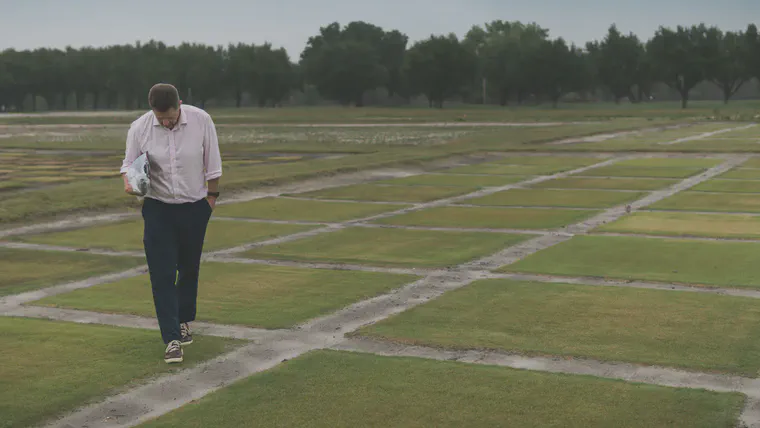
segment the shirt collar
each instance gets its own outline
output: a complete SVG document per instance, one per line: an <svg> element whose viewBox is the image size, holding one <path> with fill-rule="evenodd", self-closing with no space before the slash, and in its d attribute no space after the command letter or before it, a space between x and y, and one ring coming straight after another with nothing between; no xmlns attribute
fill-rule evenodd
<svg viewBox="0 0 760 428"><path fill-rule="evenodd" d="M182 110L181 106L180 109L180 114L179 121L177 125L185 125L188 123L187 112ZM155 126L162 126L159 122L155 115L156 114L152 114L152 125Z"/></svg>

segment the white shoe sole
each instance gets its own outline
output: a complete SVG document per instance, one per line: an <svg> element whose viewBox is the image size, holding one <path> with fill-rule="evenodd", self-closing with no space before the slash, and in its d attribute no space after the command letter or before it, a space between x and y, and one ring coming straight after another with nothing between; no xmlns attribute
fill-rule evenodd
<svg viewBox="0 0 760 428"><path fill-rule="evenodd" d="M181 342L181 346L184 346L189 345L193 343L193 340L191 340L187 342Z"/></svg>
<svg viewBox="0 0 760 428"><path fill-rule="evenodd" d="M183 357L181 357L177 358L165 359L165 362L168 363L178 363L183 362Z"/></svg>

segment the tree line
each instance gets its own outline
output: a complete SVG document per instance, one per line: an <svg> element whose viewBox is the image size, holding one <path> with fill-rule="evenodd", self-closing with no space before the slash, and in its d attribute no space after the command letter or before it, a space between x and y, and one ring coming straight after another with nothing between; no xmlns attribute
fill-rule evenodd
<svg viewBox="0 0 760 428"><path fill-rule="evenodd" d="M43 100L49 109L145 108L147 89L158 81L176 84L185 101L204 107L208 101L230 100L239 108L248 97L261 107L280 105L295 93L313 91L326 100L345 105L364 106L367 93L381 88L390 96L406 101L423 96L431 107L443 107L445 100L456 99L469 103L557 103L570 93L585 98L601 91L616 102L625 99L633 103L650 101L654 84L665 84L679 94L685 109L691 92L699 83L710 82L720 89L726 102L750 80L760 78L760 36L754 24L741 31L727 32L704 24L674 28L660 27L647 42L630 33L624 35L613 24L603 39L577 46L549 36L549 30L536 24L499 20L472 27L461 40L455 35L434 35L410 45L407 35L357 20L344 26L334 23L320 28L319 33L309 38L297 62L291 61L285 49L274 49L271 44L258 45L241 43L224 46L185 43L170 47L159 41L94 48L41 49L18 51L11 49L0 52L0 107L9 110L38 109L38 100Z"/></svg>

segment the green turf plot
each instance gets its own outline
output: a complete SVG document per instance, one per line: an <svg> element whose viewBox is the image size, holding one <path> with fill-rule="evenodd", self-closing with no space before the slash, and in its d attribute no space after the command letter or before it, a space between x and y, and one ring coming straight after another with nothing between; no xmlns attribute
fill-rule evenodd
<svg viewBox="0 0 760 428"><path fill-rule="evenodd" d="M687 191L682 192L653 204L649 208L654 209L673 210L684 211L733 212L760 212L760 194L753 194L747 193L743 194L733 193L708 193Z"/></svg>
<svg viewBox="0 0 760 428"><path fill-rule="evenodd" d="M554 166L567 167L571 166L576 168L591 165L605 161L607 159L587 157L563 156L507 156L496 161L492 161L492 163L515 165L550 165Z"/></svg>
<svg viewBox="0 0 760 428"><path fill-rule="evenodd" d="M616 279L657 281L709 286L720 286L738 288L760 288L760 244L749 242L698 241L678 239L602 236L578 236L572 239L529 256L512 265L502 267L502 271L569 276L607 277Z"/></svg>
<svg viewBox="0 0 760 428"><path fill-rule="evenodd" d="M247 257L323 262L364 264L386 266L441 267L461 264L496 252L504 248L530 238L526 235L479 232L438 231L388 229L353 227L289 242L256 248L246 253Z"/></svg>
<svg viewBox="0 0 760 428"><path fill-rule="evenodd" d="M446 186L481 187L498 187L527 180L531 177L517 176L499 176L448 174L422 174L412 176L381 181L377 183L400 185L411 185Z"/></svg>
<svg viewBox="0 0 760 428"><path fill-rule="evenodd" d="M672 158L652 157L650 158L641 158L621 160L621 161L615 163L616 166L635 167L640 167L677 168L708 168L716 166L725 161L724 160L712 158Z"/></svg>
<svg viewBox="0 0 760 428"><path fill-rule="evenodd" d="M697 191L714 192L739 193L760 193L760 180L738 180L716 179L711 179L691 188L691 190Z"/></svg>
<svg viewBox="0 0 760 428"><path fill-rule="evenodd" d="M0 248L0 296L4 296L57 285L68 282L111 273L115 273L136 267L144 263L142 259L134 257L121 257L103 256L78 253L9 249Z"/></svg>
<svg viewBox="0 0 760 428"><path fill-rule="evenodd" d="M444 170L448 173L457 174L474 174L497 175L519 175L523 176L540 175L549 175L578 168L574 166L544 165L515 165L491 163L483 164L471 165Z"/></svg>
<svg viewBox="0 0 760 428"><path fill-rule="evenodd" d="M323 199L349 200L383 202L425 202L452 197L472 192L478 189L459 186L417 186L395 185L363 184L359 184L316 191L289 195L293 196Z"/></svg>
<svg viewBox="0 0 760 428"><path fill-rule="evenodd" d="M105 249L123 251L138 251L143 249L143 220L131 220L130 221L115 223L65 231L15 237L15 240L32 243L81 248ZM316 226L244 222L216 220L212 219L208 225L204 247L204 251L210 251L233 247L243 244L256 242L281 236L306 231Z"/></svg>
<svg viewBox="0 0 760 428"><path fill-rule="evenodd" d="M289 220L323 222L339 222L371 216L401 209L407 206L402 204L394 205L369 204L312 200L303 200L268 197L247 202L219 205L216 209L215 215L221 217L249 218L267 220Z"/></svg>
<svg viewBox="0 0 760 428"><path fill-rule="evenodd" d="M678 212L637 212L593 230L597 232L634 233L643 234L673 236L697 236L727 238L760 238L760 216L745 214L706 214Z"/></svg>
<svg viewBox="0 0 760 428"><path fill-rule="evenodd" d="M642 192L622 192L599 190L566 190L544 189L512 189L485 196L466 200L460 203L466 204L490 206L532 206L594 208L600 208L611 207L642 198L646 194Z"/></svg>
<svg viewBox="0 0 760 428"><path fill-rule="evenodd" d="M753 139L757 140L760 139L760 126L754 125L756 126L747 127L743 129L738 129L720 134L715 137L730 138L742 138Z"/></svg>
<svg viewBox="0 0 760 428"><path fill-rule="evenodd" d="M193 345L185 351L184 363L168 366L163 360L164 346L157 331L28 319L0 318L0 346L4 362L0 366L0 427L36 426L89 403L165 373L189 367L231 350L242 341L195 335Z"/></svg>
<svg viewBox="0 0 760 428"><path fill-rule="evenodd" d="M760 307L753 299L669 291L498 280L483 280L446 294L432 301L358 331L356 335L369 336L411 344L461 349L493 349L532 355L556 355L655 365L664 365L700 371L717 371L756 377L760 368Z"/></svg>
<svg viewBox="0 0 760 428"><path fill-rule="evenodd" d="M760 157L755 156L749 159L740 165L743 167L750 168L760 168ZM757 140L760 141L760 133L758 133ZM760 131L760 128L756 128L757 131Z"/></svg>
<svg viewBox="0 0 760 428"><path fill-rule="evenodd" d="M611 165L592 169L585 171L580 175L587 176L626 177L641 177L664 178L686 178L704 172L707 168L683 167L672 168L660 167L634 166Z"/></svg>
<svg viewBox="0 0 760 428"><path fill-rule="evenodd" d="M377 296L416 280L417 276L354 271L342 271L284 267L249 264L208 262L201 266L198 302L198 320L263 328L289 328L315 317L326 315L350 304ZM149 317L155 314L152 298L150 281L148 274L50 297L34 302L35 305L78 309L112 313L125 313Z"/></svg>
<svg viewBox="0 0 760 428"><path fill-rule="evenodd" d="M605 177L601 178L585 177L579 177L577 176L550 180L535 184L531 187L538 188L575 189L597 189L620 190L633 190L648 191L661 189L676 184L679 180L668 179L634 178Z"/></svg>
<svg viewBox="0 0 760 428"><path fill-rule="evenodd" d="M718 176L720 178L730 179L749 180L760 180L760 168L735 168L725 173Z"/></svg>
<svg viewBox="0 0 760 428"><path fill-rule="evenodd" d="M523 229L552 229L574 224L599 212L594 210L574 210L531 208L460 207L451 206L437 207L385 218L375 221L376 223L407 226L466 228Z"/></svg>
<svg viewBox="0 0 760 428"><path fill-rule="evenodd" d="M402 357L381 357L369 354L328 351L314 351L218 391L145 424L144 428L198 428L210 426L248 426L254 419L259 426L360 427L524 427L603 428L664 427L683 428L732 427L737 422L744 400L741 394L670 388L583 376L534 372L500 367Z"/></svg>

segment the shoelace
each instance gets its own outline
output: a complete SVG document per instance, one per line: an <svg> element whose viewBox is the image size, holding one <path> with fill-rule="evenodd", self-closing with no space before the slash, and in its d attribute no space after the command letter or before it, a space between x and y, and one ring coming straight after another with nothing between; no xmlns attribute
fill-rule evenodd
<svg viewBox="0 0 760 428"><path fill-rule="evenodd" d="M182 323L180 326L181 330L181 334L184 336L190 333L189 328L189 327L186 323Z"/></svg>
<svg viewBox="0 0 760 428"><path fill-rule="evenodd" d="M168 344L168 346L166 352L173 352L178 350L182 348L181 347L179 341L173 341Z"/></svg>

